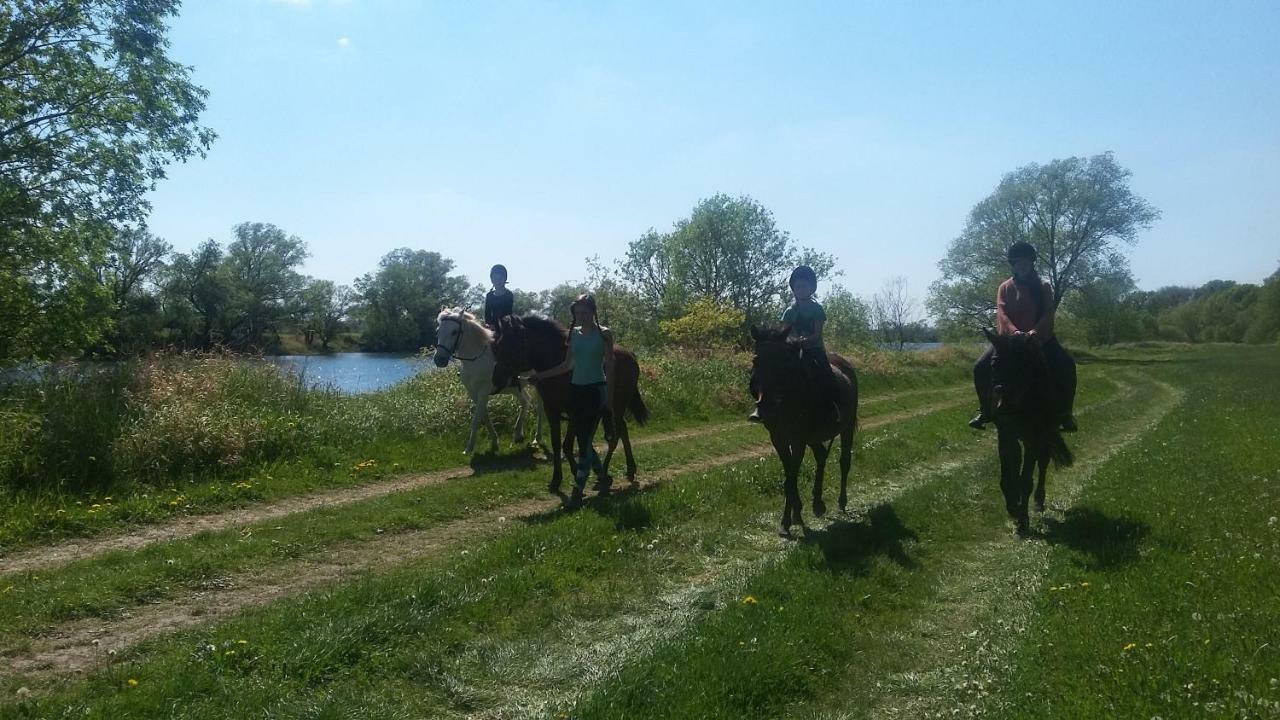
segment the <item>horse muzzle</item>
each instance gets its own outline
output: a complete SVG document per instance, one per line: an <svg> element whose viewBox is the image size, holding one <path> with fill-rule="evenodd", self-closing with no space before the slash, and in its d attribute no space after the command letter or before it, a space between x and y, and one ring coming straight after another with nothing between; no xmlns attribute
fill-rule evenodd
<svg viewBox="0 0 1280 720"><path fill-rule="evenodd" d="M434 364L439 368L443 368L447 366L451 359L450 353L446 350L438 348L434 356Z"/></svg>

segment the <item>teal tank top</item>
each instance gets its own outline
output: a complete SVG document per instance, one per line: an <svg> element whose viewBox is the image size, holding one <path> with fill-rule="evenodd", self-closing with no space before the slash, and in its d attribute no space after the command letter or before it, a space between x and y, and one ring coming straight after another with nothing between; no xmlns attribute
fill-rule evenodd
<svg viewBox="0 0 1280 720"><path fill-rule="evenodd" d="M602 333L598 330L590 335L583 334L580 328L575 327L571 330L570 341L570 349L573 363L571 383L575 385L591 385L606 382L604 371L604 341Z"/></svg>

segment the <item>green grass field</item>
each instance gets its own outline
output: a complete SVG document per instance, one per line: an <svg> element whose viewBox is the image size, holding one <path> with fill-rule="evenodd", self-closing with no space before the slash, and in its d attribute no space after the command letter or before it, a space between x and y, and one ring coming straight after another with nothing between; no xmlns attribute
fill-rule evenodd
<svg viewBox="0 0 1280 720"><path fill-rule="evenodd" d="M88 531L12 532L14 552L0 558L0 717L577 718L1280 717L1280 358L1274 348L1157 346L1108 351L1082 365L1074 468L1050 471L1047 511L1020 540L1002 511L993 435L967 429L972 392L950 365L930 373L869 373L847 514L814 519L796 541L777 538L781 472L762 431L708 405L673 410L637 450L643 481L567 514L543 490L549 469L518 453L457 477L412 474L456 464L430 442L415 461L380 460L378 473L346 471L252 488L258 492L174 512L129 516ZM834 511L835 482L829 476L826 499Z"/></svg>

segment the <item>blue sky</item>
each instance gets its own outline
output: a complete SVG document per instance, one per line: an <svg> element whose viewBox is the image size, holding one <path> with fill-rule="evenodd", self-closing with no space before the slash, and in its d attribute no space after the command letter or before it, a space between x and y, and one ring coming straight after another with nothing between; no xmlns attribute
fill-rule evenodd
<svg viewBox="0 0 1280 720"><path fill-rule="evenodd" d="M188 0L171 30L171 56L194 67L194 79L211 92L204 121L220 134L208 157L173 167L153 196L152 230L183 251L210 236L225 244L238 221L269 221L306 240L312 253L305 272L344 283L372 269L384 253L401 246L440 251L474 282L496 261L509 265L513 286L535 290L584 277L586 255L612 260L649 227L665 230L703 198L719 192L756 197L798 242L837 255L847 288L869 297L892 275L903 274L918 297L938 275L936 263L974 205L993 190L1003 174L1027 163L1111 151L1133 174L1130 186L1164 212L1130 254L1141 288L1224 279L1259 283L1280 258L1280 2L1032 3L925 2L734 3L431 3L412 0Z"/></svg>

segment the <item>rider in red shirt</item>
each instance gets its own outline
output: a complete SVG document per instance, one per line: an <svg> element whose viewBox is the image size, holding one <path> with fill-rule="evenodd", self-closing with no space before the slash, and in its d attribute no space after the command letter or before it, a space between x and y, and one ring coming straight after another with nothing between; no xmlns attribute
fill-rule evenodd
<svg viewBox="0 0 1280 720"><path fill-rule="evenodd" d="M1062 431L1073 432L1078 428L1072 411L1076 387L1076 367L1074 361L1057 340L1054 334L1055 304L1052 286L1035 271L1036 250L1027 242L1016 242L1008 248L1007 257L1014 275L1000 285L997 292L996 315L996 332L1001 335L1030 335L1038 343L1059 385ZM974 381L980 404L980 411L968 424L976 429L983 429L992 418L987 406L991 387L991 359L996 349L990 346L974 366Z"/></svg>

